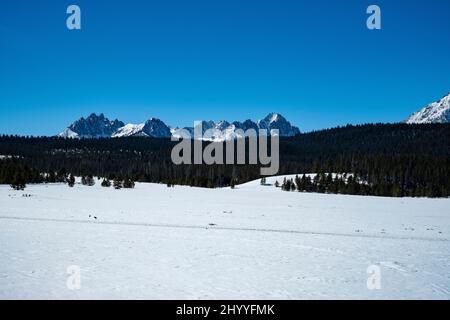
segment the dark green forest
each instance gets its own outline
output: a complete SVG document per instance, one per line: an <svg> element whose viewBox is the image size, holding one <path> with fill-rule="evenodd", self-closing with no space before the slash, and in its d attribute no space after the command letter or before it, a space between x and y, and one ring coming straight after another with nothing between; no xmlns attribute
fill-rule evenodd
<svg viewBox="0 0 450 320"><path fill-rule="evenodd" d="M299 178L289 190L305 192L319 192L357 194L384 196L411 196L448 197L450 193L450 124L367 124L363 125L351 125L301 134L294 137L280 139L280 174L299 174ZM0 139L0 184L23 185L27 183L56 182L67 182L69 175L104 177L111 180L121 179L131 181L165 183L169 185L178 184L213 188L233 185L260 178L259 165L173 165L170 155L172 148L176 143L166 139L134 137L124 138L80 139L66 139L54 137L27 137L2 135ZM319 173L318 178L308 182L301 179L303 173ZM351 174L351 179L333 179L328 173ZM298 188L296 182L302 184Z"/></svg>

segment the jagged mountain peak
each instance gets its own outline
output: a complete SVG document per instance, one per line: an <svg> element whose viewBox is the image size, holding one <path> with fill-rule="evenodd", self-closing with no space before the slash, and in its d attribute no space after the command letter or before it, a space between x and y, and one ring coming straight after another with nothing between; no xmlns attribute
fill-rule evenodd
<svg viewBox="0 0 450 320"><path fill-rule="evenodd" d="M161 120L157 118L152 117L144 123L138 124L128 124L118 129L112 136L114 138L134 136L150 137L161 138L167 138L171 136L171 131L169 127Z"/></svg>
<svg viewBox="0 0 450 320"><path fill-rule="evenodd" d="M96 113L91 113L88 117L87 119L103 119L105 118L104 113L101 113L97 115Z"/></svg>
<svg viewBox="0 0 450 320"><path fill-rule="evenodd" d="M280 136L294 136L300 133L299 129L296 127L291 125L291 123L279 113L271 112L264 119L257 121L257 126L258 124L259 129L265 129L271 132L275 129L279 131Z"/></svg>
<svg viewBox="0 0 450 320"><path fill-rule="evenodd" d="M274 122L283 121L287 121L283 116L277 113L273 112L270 112L264 119L264 121L266 121L270 123Z"/></svg>
<svg viewBox="0 0 450 320"><path fill-rule="evenodd" d="M87 138L110 137L116 131L121 127L124 126L124 123L116 119L112 121L105 117L103 113L98 114L92 113L86 118L82 117L76 121L58 135L61 137L78 138Z"/></svg>
<svg viewBox="0 0 450 320"><path fill-rule="evenodd" d="M135 136L165 138L172 136L183 136L185 132L182 135L180 128L171 128L165 124L162 120L153 117L143 123L137 124L130 123L126 125L122 122L118 120L111 121L101 113L98 115L92 112L86 119L82 117L63 131L59 136L69 138L87 138L110 137L116 138L123 137ZM249 119L243 122L235 121L231 123L225 120L215 121L201 121L203 133L210 131L214 132L202 138L206 140L222 141L242 137L242 133L236 133L237 128L244 131L251 129L258 133L262 128L272 133L272 129L278 129L280 136L293 136L300 132L298 128L291 125L284 117L277 113L270 113L262 120L255 122ZM192 127L185 128L192 136L194 132Z"/></svg>
<svg viewBox="0 0 450 320"><path fill-rule="evenodd" d="M159 119L155 118L151 118L145 122L145 124L143 128L143 132L149 136L154 137L170 137L171 133L170 129L164 122Z"/></svg>
<svg viewBox="0 0 450 320"><path fill-rule="evenodd" d="M230 126L230 123L228 121L222 120L220 121L215 124L215 128L219 130L224 130Z"/></svg>
<svg viewBox="0 0 450 320"><path fill-rule="evenodd" d="M412 114L405 122L410 124L417 123L450 123L450 93L437 101L432 103L431 103L420 110Z"/></svg>

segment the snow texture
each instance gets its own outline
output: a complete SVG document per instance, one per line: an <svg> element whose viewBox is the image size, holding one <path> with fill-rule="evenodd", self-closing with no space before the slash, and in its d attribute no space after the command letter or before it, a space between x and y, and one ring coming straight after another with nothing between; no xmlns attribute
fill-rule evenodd
<svg viewBox="0 0 450 320"><path fill-rule="evenodd" d="M0 186L0 299L26 298L37 299L99 299L103 298L122 299L331 299L450 299L450 199L390 198L284 192L272 185L277 180L282 183L283 177L267 178L267 185L261 185L259 180L231 188L209 189L177 186L171 189L164 185L137 183L135 189L102 188L99 183L90 188L77 183L73 189L61 184L29 185L25 191L14 191L8 186ZM79 265L81 272L80 290L71 290L66 286L68 266ZM372 265L380 267L380 290L369 290L367 268Z"/></svg>

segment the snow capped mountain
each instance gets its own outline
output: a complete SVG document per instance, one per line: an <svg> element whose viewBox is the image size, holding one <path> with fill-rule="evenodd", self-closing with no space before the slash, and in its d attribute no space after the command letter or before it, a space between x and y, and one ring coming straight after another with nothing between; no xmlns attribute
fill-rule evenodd
<svg viewBox="0 0 450 320"><path fill-rule="evenodd" d="M405 122L410 124L417 123L450 123L450 93L438 101L430 104L410 116Z"/></svg>
<svg viewBox="0 0 450 320"><path fill-rule="evenodd" d="M230 127L230 123L224 120L220 120L222 121L217 122L214 127L216 127L214 128L221 131L225 130Z"/></svg>
<svg viewBox="0 0 450 320"><path fill-rule="evenodd" d="M224 141L247 136L252 133L246 131L252 128L257 135L261 129L265 129L268 133L272 134L274 129L279 129L279 136L289 137L301 133L297 127L291 125L284 117L277 113L271 113L262 120L255 122L249 119L243 122L235 121L231 123L224 120L219 121L216 123L213 121L202 121L203 140L212 141ZM172 129L173 136L182 137L183 135L178 128ZM183 128L186 130L193 136L194 130L191 126L191 128ZM244 133L237 131L239 129L245 132Z"/></svg>
<svg viewBox="0 0 450 320"><path fill-rule="evenodd" d="M133 136L163 138L168 138L172 136L180 138L194 137L194 127L176 128L171 128L159 119L152 118L144 123L138 124L125 124L119 120L110 121L101 114L99 116L92 114L86 119L82 118L64 130L59 136L67 138L87 138L110 137L116 138ZM201 121L203 140L210 141L222 141L249 136L247 130L252 129L258 134L259 130L264 129L272 133L272 130L279 129L279 136L293 136L299 133L299 128L292 126L282 115L275 113L271 113L262 120L255 122L251 120L246 120L243 122L235 121L231 123L225 120L216 122L212 121ZM240 132L241 129L244 133Z"/></svg>
<svg viewBox="0 0 450 320"><path fill-rule="evenodd" d="M161 138L169 138L171 135L171 131L169 127L162 121L155 118L151 118L151 119L141 124L129 124L119 129L111 136L115 138L121 137L136 136L150 137Z"/></svg>
<svg viewBox="0 0 450 320"><path fill-rule="evenodd" d="M170 137L171 133L170 129L164 122L159 119L153 118L149 119L151 120L146 121L143 130L143 132L149 136L154 137L162 138L163 137Z"/></svg>
<svg viewBox="0 0 450 320"><path fill-rule="evenodd" d="M145 125L144 123L140 124L128 124L118 129L112 136L114 138L122 137L135 136L146 136L148 135L144 134L143 129Z"/></svg>
<svg viewBox="0 0 450 320"><path fill-rule="evenodd" d="M109 137L120 128L124 126L124 123L118 120L111 121L105 117L103 113L99 115L92 113L89 117L85 118L81 118L75 122L58 135L61 137L70 138L88 138Z"/></svg>
<svg viewBox="0 0 450 320"><path fill-rule="evenodd" d="M271 131L278 128L280 136L295 136L300 132L298 128L291 125L284 117L279 114L275 113L271 113L262 120L258 120L257 124L260 129L265 129Z"/></svg>
<svg viewBox="0 0 450 320"><path fill-rule="evenodd" d="M73 131L69 128L67 128L57 136L64 138L80 138L80 135L77 133Z"/></svg>

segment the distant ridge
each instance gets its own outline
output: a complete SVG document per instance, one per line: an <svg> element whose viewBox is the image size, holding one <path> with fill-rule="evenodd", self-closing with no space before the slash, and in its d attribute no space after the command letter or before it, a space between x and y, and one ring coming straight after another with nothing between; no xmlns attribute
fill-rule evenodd
<svg viewBox="0 0 450 320"><path fill-rule="evenodd" d="M144 123L136 124L125 124L121 121L117 120L111 121L102 114L98 115L92 113L88 118L81 118L62 131L58 136L65 138L101 138L110 137L115 138L135 136L142 137L169 138L172 136L179 137L183 136L183 131L177 127L172 128L165 124L162 120L155 118L151 118ZM238 129L245 131L249 129L253 129L257 132L263 128L269 132L276 129L279 130L279 136L294 136L300 133L300 130L278 113L270 113L263 119L255 122L251 120L246 120L243 122L235 121L231 123L227 121L223 120L217 122L211 121L202 121L203 133L208 130L213 133L204 137L203 140L219 141L223 141L241 137L236 131ZM186 130L193 135L193 127L187 127Z"/></svg>

